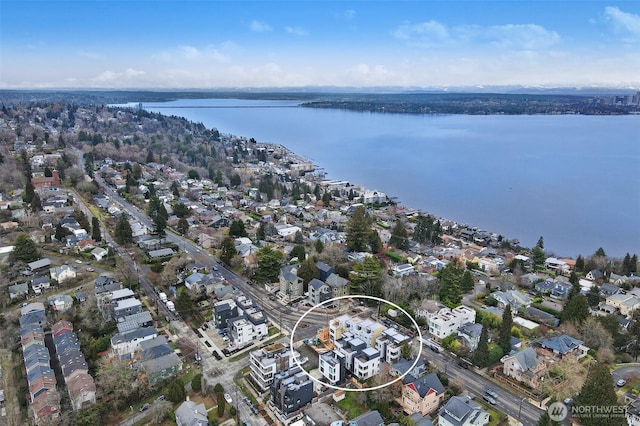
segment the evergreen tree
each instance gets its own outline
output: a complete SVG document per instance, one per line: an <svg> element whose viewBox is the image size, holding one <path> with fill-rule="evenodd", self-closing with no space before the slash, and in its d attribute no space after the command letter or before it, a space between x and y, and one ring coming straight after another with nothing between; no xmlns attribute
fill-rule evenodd
<svg viewBox="0 0 640 426"><path fill-rule="evenodd" d="M40 258L40 254L36 245L34 241L24 232L20 232L16 237L16 239L14 242L14 248L11 254L12 259L15 261L20 261L26 263L34 262Z"/></svg>
<svg viewBox="0 0 640 426"><path fill-rule="evenodd" d="M369 240L369 244L371 252L375 254L379 253L383 250L383 246L382 242L378 233L375 229L372 229L370 235Z"/></svg>
<svg viewBox="0 0 640 426"><path fill-rule="evenodd" d="M560 426L563 425L559 422L551 420L551 419L548 412L544 411L537 423L537 426Z"/></svg>
<svg viewBox="0 0 640 426"><path fill-rule="evenodd" d="M272 283L278 281L278 276L281 268L284 264L284 253L281 251L268 246L260 248L257 252L257 258L258 266L255 272L255 281L262 283Z"/></svg>
<svg viewBox="0 0 640 426"><path fill-rule="evenodd" d="M576 259L575 270L577 271L582 272L584 271L585 263L584 259L582 255L578 255Z"/></svg>
<svg viewBox="0 0 640 426"><path fill-rule="evenodd" d="M183 217L181 218L180 218L177 224L177 228L178 232L182 235L184 235L188 232L189 228L189 222Z"/></svg>
<svg viewBox="0 0 640 426"><path fill-rule="evenodd" d="M54 235L55 239L59 242L62 242L64 238L68 235L72 234L72 232L67 228L60 225L62 224L57 224L56 227Z"/></svg>
<svg viewBox="0 0 640 426"><path fill-rule="evenodd" d="M153 218L154 228L154 232L158 237L161 241L166 235L166 232L165 232L167 224L167 219L162 214L158 214Z"/></svg>
<svg viewBox="0 0 640 426"><path fill-rule="evenodd" d="M540 236L539 239L536 244L536 247L539 247L540 249L544 249L544 240L542 236Z"/></svg>
<svg viewBox="0 0 640 426"><path fill-rule="evenodd" d="M631 259L631 261L630 263L631 267L630 272L634 274L637 272L638 261L638 257L637 254L634 254Z"/></svg>
<svg viewBox="0 0 640 426"><path fill-rule="evenodd" d="M306 257L305 248L303 245L299 244L295 246L294 247L290 253L290 259L297 258L299 262L303 262L304 261Z"/></svg>
<svg viewBox="0 0 640 426"><path fill-rule="evenodd" d="M114 235L114 238L117 243L121 245L125 245L131 243L133 240L131 227L125 215L123 213L116 224Z"/></svg>
<svg viewBox="0 0 640 426"><path fill-rule="evenodd" d="M400 250L406 250L409 248L409 244L408 233L403 222L401 220L397 220L392 230L391 236L389 242L390 245L395 247Z"/></svg>
<svg viewBox="0 0 640 426"><path fill-rule="evenodd" d="M380 264L377 259L371 256L367 256L361 261L355 263L349 276L350 278L350 294L359 294L377 297L379 297L381 292L381 279L382 269Z"/></svg>
<svg viewBox="0 0 640 426"><path fill-rule="evenodd" d="M458 306L463 298L460 290L459 283L461 281L462 269L458 268L455 261L450 261L439 273L441 286L439 292L440 301L447 306L452 308Z"/></svg>
<svg viewBox="0 0 640 426"><path fill-rule="evenodd" d="M221 261L228 265L230 264L233 257L237 255L237 251L235 247L234 240L230 237L226 236L223 240L221 244L221 248L220 257Z"/></svg>
<svg viewBox="0 0 640 426"><path fill-rule="evenodd" d="M482 324L482 329L477 348L476 349L473 354L472 360L474 365L478 367L483 368L487 366L489 361L488 336L488 325L485 323Z"/></svg>
<svg viewBox="0 0 640 426"><path fill-rule="evenodd" d="M308 291L308 283L313 279L320 279L320 272L316 266L312 258L308 258L302 262L297 272L297 276L303 280L304 291Z"/></svg>
<svg viewBox="0 0 640 426"><path fill-rule="evenodd" d="M571 321L579 324L583 322L589 315L589 306L586 298L582 294L578 293L572 296L567 303L566 307L563 311L563 321Z"/></svg>
<svg viewBox="0 0 640 426"><path fill-rule="evenodd" d="M320 239L316 239L314 243L314 247L316 252L319 254L324 250L324 244Z"/></svg>
<svg viewBox="0 0 640 426"><path fill-rule="evenodd" d="M606 254L603 248L601 247L599 247L594 254L594 256L599 257L606 257Z"/></svg>
<svg viewBox="0 0 640 426"><path fill-rule="evenodd" d="M304 238L301 232L299 231L297 231L294 236L294 243L299 245L304 244Z"/></svg>
<svg viewBox="0 0 640 426"><path fill-rule="evenodd" d="M38 212L42 210L42 205L40 197L38 193L35 193L32 200L30 207L32 212L34 213Z"/></svg>
<svg viewBox="0 0 640 426"><path fill-rule="evenodd" d="M258 241L262 241L265 240L266 235L265 232L265 223L261 221L256 232L256 238Z"/></svg>
<svg viewBox="0 0 640 426"><path fill-rule="evenodd" d="M579 407L585 407L590 410L593 407L602 407L602 409L609 409L614 406L619 406L618 402L618 398L616 394L608 365L598 362L589 366L587 377L578 396L575 400L575 405L579 410ZM581 425L586 426L600 426L604 424L615 426L619 425L622 426L627 424L626 420L624 416L610 416L606 420L601 417L589 417L585 416L580 418Z"/></svg>
<svg viewBox="0 0 640 426"><path fill-rule="evenodd" d="M92 231L91 230L91 225L86 215L83 211L82 211L78 209L74 210L74 217L82 229L86 230L88 232Z"/></svg>
<svg viewBox="0 0 640 426"><path fill-rule="evenodd" d="M235 219L231 224L229 228L229 235L232 237L247 237L247 233L245 229L245 225L243 221L239 219Z"/></svg>
<svg viewBox="0 0 640 426"><path fill-rule="evenodd" d="M472 273L468 270L467 269L464 273L460 282L460 287L463 293L464 292L470 292L474 290L474 286L475 284Z"/></svg>
<svg viewBox="0 0 640 426"><path fill-rule="evenodd" d="M91 231L92 239L97 242L100 242L102 237L101 236L100 222L96 216L92 217L92 222Z"/></svg>
<svg viewBox="0 0 640 426"><path fill-rule="evenodd" d="M366 209L362 206L358 206L346 224L347 229L346 234L346 246L349 251L354 251L359 252L366 251L368 245L368 241L371 231L371 224L370 220L366 215Z"/></svg>
<svg viewBox="0 0 640 426"><path fill-rule="evenodd" d="M32 202L35 195L35 189L31 181L31 179L27 179L26 185L25 187L25 191L23 195L23 201L28 204Z"/></svg>
<svg viewBox="0 0 640 426"><path fill-rule="evenodd" d="M186 393L184 388L184 384L181 378L177 378L170 383L167 389L167 396L168 400L175 404L179 403L185 400Z"/></svg>
<svg viewBox="0 0 640 426"><path fill-rule="evenodd" d="M179 199L181 195L180 194L180 189L179 185L177 181L173 181L171 185L171 189L173 196L177 199Z"/></svg>
<svg viewBox="0 0 640 426"><path fill-rule="evenodd" d="M539 266L544 264L546 259L546 257L545 253L543 249L537 245L533 248L532 253L532 258L535 266Z"/></svg>
<svg viewBox="0 0 640 426"><path fill-rule="evenodd" d="M507 305L503 311L502 322L500 328L498 340L498 345L502 348L504 353L507 354L511 351L511 330L513 325L513 321L511 309L511 305Z"/></svg>
<svg viewBox="0 0 640 426"><path fill-rule="evenodd" d="M600 287L594 284L588 291L586 295L585 295L588 305L593 308L594 307L598 306L600 302Z"/></svg>

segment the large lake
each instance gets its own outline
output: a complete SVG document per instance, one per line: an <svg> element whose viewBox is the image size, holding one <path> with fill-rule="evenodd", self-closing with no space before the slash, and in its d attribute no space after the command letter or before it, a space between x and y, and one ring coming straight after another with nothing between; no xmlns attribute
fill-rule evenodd
<svg viewBox="0 0 640 426"><path fill-rule="evenodd" d="M640 116L599 116L549 115L519 116L413 115L369 113L296 107L297 102L211 99L207 100L181 100L159 104L143 104L146 110L184 117L224 133L255 138L259 142L282 144L291 150L312 160L327 172L327 178L348 180L396 197L404 205L519 240L531 248L543 235L546 249L559 256L591 255L601 246L608 255L621 257L627 252L640 254Z"/></svg>

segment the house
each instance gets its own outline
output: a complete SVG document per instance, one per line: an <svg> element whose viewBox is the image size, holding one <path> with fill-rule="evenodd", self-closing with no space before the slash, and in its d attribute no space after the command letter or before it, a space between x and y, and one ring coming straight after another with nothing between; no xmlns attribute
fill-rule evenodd
<svg viewBox="0 0 640 426"><path fill-rule="evenodd" d="M305 372L300 368L295 366L287 370L282 371L276 374L270 387L271 401L275 407L285 415L288 415L300 409L311 402L313 398L313 382Z"/></svg>
<svg viewBox="0 0 640 426"><path fill-rule="evenodd" d="M39 260L38 260L27 264L28 269L32 272L36 272L36 271L44 269L51 266L51 262L49 258L44 258Z"/></svg>
<svg viewBox="0 0 640 426"><path fill-rule="evenodd" d="M65 381L70 398L73 410L80 410L96 403L96 386L92 377L87 373L80 373L70 378Z"/></svg>
<svg viewBox="0 0 640 426"><path fill-rule="evenodd" d="M303 284L303 279L297 276L298 265L286 265L281 268L279 276L280 290L280 295L288 301L295 298L303 296L304 287Z"/></svg>
<svg viewBox="0 0 640 426"><path fill-rule="evenodd" d="M489 413L483 409L468 396L452 396L449 400L438 412L438 426L477 426L488 425L490 418Z"/></svg>
<svg viewBox="0 0 640 426"><path fill-rule="evenodd" d="M64 294L58 294L49 298L49 304L54 312L64 312L69 309L73 306L73 300L72 296Z"/></svg>
<svg viewBox="0 0 640 426"><path fill-rule="evenodd" d="M402 277L408 275L413 274L416 272L413 266L409 263L406 263L402 264L394 265L391 269L391 271L394 276L398 276Z"/></svg>
<svg viewBox="0 0 640 426"><path fill-rule="evenodd" d="M598 282L602 282L604 279L604 274L601 270L597 269L592 269L592 270L588 272L585 276L588 280Z"/></svg>
<svg viewBox="0 0 640 426"><path fill-rule="evenodd" d="M605 283L600 286L600 294L605 297L608 297L616 294L620 294L623 290L621 288L615 285L607 283Z"/></svg>
<svg viewBox="0 0 640 426"><path fill-rule="evenodd" d="M417 378L410 376L405 377L404 386L402 392L402 407L404 412L410 415L416 413L420 413L423 415L427 415L437 410L444 399L445 393L445 389L435 372L431 373L423 377Z"/></svg>
<svg viewBox="0 0 640 426"><path fill-rule="evenodd" d="M472 309L462 305L452 309L447 308L443 308L435 315L428 320L429 332L433 338L439 339L443 339L454 333L465 324L470 322L475 323L476 312Z"/></svg>
<svg viewBox="0 0 640 426"><path fill-rule="evenodd" d="M293 352L289 349L287 345L280 343L275 343L264 348L251 352L249 357L250 373L254 383L256 384L261 392L268 390L271 385L276 374L280 372L288 369L294 365L293 358Z"/></svg>
<svg viewBox="0 0 640 426"><path fill-rule="evenodd" d="M513 290L507 291L499 291L491 293L491 295L498 303L498 308L503 309L510 304L512 312L517 312L522 307L527 307L531 305L532 301L530 297L526 294Z"/></svg>
<svg viewBox="0 0 640 426"><path fill-rule="evenodd" d="M475 351L477 348L480 338L481 333L483 328L482 324L474 323L467 323L460 327L457 332L457 335L465 341L467 346L470 350Z"/></svg>
<svg viewBox="0 0 640 426"><path fill-rule="evenodd" d="M160 259L166 257L170 257L174 255L176 253L170 248L162 248L164 249L153 250L148 252L148 254L149 258L154 259Z"/></svg>
<svg viewBox="0 0 640 426"><path fill-rule="evenodd" d="M548 257L550 258L545 259L545 267L560 273L566 273L570 271L570 265L566 262L562 260L552 257Z"/></svg>
<svg viewBox="0 0 640 426"><path fill-rule="evenodd" d="M539 339L533 343L534 348L542 351L547 354L550 353L555 357L561 359L568 355L574 355L579 359L586 356L589 348L583 345L583 342L565 334L553 333Z"/></svg>
<svg viewBox="0 0 640 426"><path fill-rule="evenodd" d="M228 320L234 318L238 317L238 309L235 301L231 300L223 300L225 301L215 302L213 310L213 315L216 326L216 328L220 329L224 329L228 327Z"/></svg>
<svg viewBox="0 0 640 426"><path fill-rule="evenodd" d="M606 298L605 303L618 309L619 309L621 315L626 316L631 316L636 309L640 306L640 298L637 297L631 294L614 294Z"/></svg>
<svg viewBox="0 0 640 426"><path fill-rule="evenodd" d="M329 276L336 273L335 269L323 262L319 261L318 260L315 264L315 265L320 273L320 278L318 278L322 281L326 281Z"/></svg>
<svg viewBox="0 0 640 426"><path fill-rule="evenodd" d="M182 361L173 349L168 344L165 336L159 336L152 339L140 342L140 350L141 350L139 363L146 374L148 382L152 386L162 381L175 376L182 370Z"/></svg>
<svg viewBox="0 0 640 426"><path fill-rule="evenodd" d="M177 426L208 426L209 422L208 421L207 410L204 403L198 404L188 399L181 404L175 412L175 418Z"/></svg>
<svg viewBox="0 0 640 426"><path fill-rule="evenodd" d="M331 273L324 282L331 288L331 298L334 298L346 295L347 293L349 281L341 277L335 273Z"/></svg>
<svg viewBox="0 0 640 426"><path fill-rule="evenodd" d="M536 352L533 348L529 347L503 359L503 374L534 389L539 387L541 378L546 369L545 365L538 360Z"/></svg>
<svg viewBox="0 0 640 426"><path fill-rule="evenodd" d="M325 283L315 278L309 282L308 287L308 299L309 303L313 306L320 304L332 298L332 292L330 287Z"/></svg>
<svg viewBox="0 0 640 426"><path fill-rule="evenodd" d="M111 339L111 345L113 354L120 360L127 360L132 359L134 354L140 347L141 342L155 338L158 334L156 329L153 327L145 327L116 334Z"/></svg>
<svg viewBox="0 0 640 426"><path fill-rule="evenodd" d="M54 267L49 269L51 280L58 281L56 282L61 283L70 279L76 278L77 274L76 270L72 267L68 265L62 265L58 267Z"/></svg>
<svg viewBox="0 0 640 426"><path fill-rule="evenodd" d="M8 287L8 290L10 299L14 299L23 295L27 295L29 291L29 287L27 283L21 283L19 284L15 284Z"/></svg>
<svg viewBox="0 0 640 426"><path fill-rule="evenodd" d="M425 364L422 359L418 359L414 367L415 359L408 360L401 357L399 360L391 365L389 372L390 375L396 377L405 375L414 377L421 377L425 372Z"/></svg>
<svg viewBox="0 0 640 426"><path fill-rule="evenodd" d="M384 426L384 421L381 415L377 410L372 410L374 411L369 411L351 420L348 424L348 426Z"/></svg>
<svg viewBox="0 0 640 426"><path fill-rule="evenodd" d="M93 257L97 260L95 261L102 261L102 260L108 253L109 252L105 249L100 247L96 247L90 252Z"/></svg>

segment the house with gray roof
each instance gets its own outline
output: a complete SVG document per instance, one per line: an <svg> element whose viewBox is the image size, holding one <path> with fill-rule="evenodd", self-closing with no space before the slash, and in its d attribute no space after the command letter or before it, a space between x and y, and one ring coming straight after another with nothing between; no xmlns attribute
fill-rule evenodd
<svg viewBox="0 0 640 426"><path fill-rule="evenodd" d="M29 291L29 285L26 283L22 283L18 284L15 284L8 287L8 291L9 293L10 299L14 299L24 295L27 295Z"/></svg>
<svg viewBox="0 0 640 426"><path fill-rule="evenodd" d="M51 260L47 258L43 258L43 259L28 263L27 266L29 270L33 272L47 268L51 266Z"/></svg>
<svg viewBox="0 0 640 426"><path fill-rule="evenodd" d="M331 299L332 294L331 289L327 284L315 278L313 278L308 285L308 300L311 305L314 306Z"/></svg>
<svg viewBox="0 0 640 426"><path fill-rule="evenodd" d="M420 413L423 415L427 415L436 411L445 398L445 389L435 372L419 378L413 378L405 383L402 392L402 403L403 411L408 414Z"/></svg>
<svg viewBox="0 0 640 426"><path fill-rule="evenodd" d="M141 351L139 361L142 368L145 372L148 380L152 386L166 379L176 376L182 369L182 361L172 348L166 342L166 340L162 335L153 339L141 342L140 347Z"/></svg>
<svg viewBox="0 0 640 426"><path fill-rule="evenodd" d="M475 351L478 345L483 326L481 324L468 322L458 329L457 336L461 338L466 344L470 350Z"/></svg>
<svg viewBox="0 0 640 426"><path fill-rule="evenodd" d="M345 278L341 277L335 273L331 273L324 282L331 288L332 293L331 298L334 298L346 295L347 293L349 281Z"/></svg>
<svg viewBox="0 0 640 426"><path fill-rule="evenodd" d="M490 414L468 396L454 396L438 411L438 426L480 426L487 425L490 420Z"/></svg>
<svg viewBox="0 0 640 426"><path fill-rule="evenodd" d="M111 345L113 353L117 356L119 360L128 360L132 358L134 354L139 348L140 343L146 340L152 339L157 336L157 330L153 327L146 327L128 331L114 335L111 339Z"/></svg>
<svg viewBox="0 0 640 426"><path fill-rule="evenodd" d="M557 358L562 358L568 355L574 355L579 359L586 356L589 348L583 345L583 341L574 338L565 334L552 333L533 342L534 347L552 354Z"/></svg>
<svg viewBox="0 0 640 426"><path fill-rule="evenodd" d="M369 411L353 419L349 422L348 426L384 426L384 421L381 415L377 410L372 410L374 411Z"/></svg>
<svg viewBox="0 0 640 426"><path fill-rule="evenodd" d="M203 403L197 405L194 401L187 400L181 404L175 412L177 426L208 426L207 410Z"/></svg>
<svg viewBox="0 0 640 426"><path fill-rule="evenodd" d="M304 290L303 283L303 279L297 276L298 265L286 265L281 268L279 276L280 290L280 296L288 300L302 296Z"/></svg>
<svg viewBox="0 0 640 426"><path fill-rule="evenodd" d="M503 374L536 390L540 385L540 379L546 369L545 365L539 360L534 349L530 347L503 358Z"/></svg>
<svg viewBox="0 0 640 426"><path fill-rule="evenodd" d="M423 375L425 371L425 362L421 359L416 360L412 359L408 360L401 357L399 360L392 364L390 366L389 374L396 377L406 374L403 379L403 383L414 379Z"/></svg>

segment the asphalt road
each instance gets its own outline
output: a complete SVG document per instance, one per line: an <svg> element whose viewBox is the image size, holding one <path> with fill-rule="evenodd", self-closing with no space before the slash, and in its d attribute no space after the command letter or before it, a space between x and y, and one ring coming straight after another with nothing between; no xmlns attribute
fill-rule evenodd
<svg viewBox="0 0 640 426"><path fill-rule="evenodd" d="M473 368L465 369L458 365L458 360L444 352L440 353L435 352L423 345L423 355L429 362L433 364L451 378L459 378L464 385L469 394L484 403L486 402L482 398L487 388L493 389L499 396L494 407L516 419L519 419L524 426L536 425L539 418L544 411L513 392L502 388L498 385L481 375L475 372Z"/></svg>
<svg viewBox="0 0 640 426"><path fill-rule="evenodd" d="M428 360L451 377L457 377L464 383L469 393L481 399L486 389L491 388L499 395L496 408L514 418L519 420L525 425L535 425L544 411L510 391L506 390L470 369L464 369L458 366L455 359L443 353L437 353L425 348L424 353ZM305 311L303 310L295 311L277 301L269 300L264 289L252 285L226 268L212 256L191 241L167 231L167 239L176 244L193 258L200 267L216 268L226 281L262 305L267 317L275 324L282 324L285 329L290 329ZM121 197L96 174L96 180L110 198L121 206L125 212L150 229L154 229L152 222L144 213ZM315 332L318 326L326 325L328 321L327 315L323 313L310 313L304 320L310 324L308 328L296 330L296 340L308 337ZM209 351L203 351L202 372L216 371L224 361L217 361ZM232 379L228 377L232 369L228 365L221 368L226 372L223 377L216 377L217 381L223 379L225 387L233 396L238 391ZM148 297L156 297L154 289L145 277L140 277L140 283ZM241 419L252 419L258 421L244 404L237 404L241 414ZM131 267L133 261L124 248L118 251ZM177 325L193 338L197 339L194 333L180 321ZM164 314L170 314L165 307Z"/></svg>

